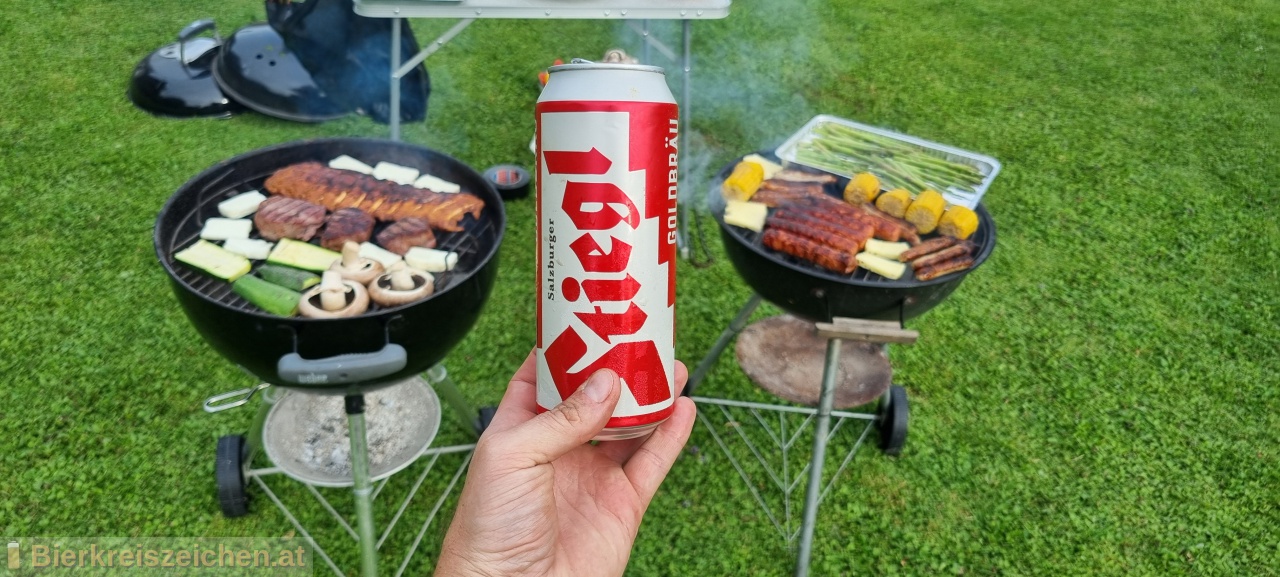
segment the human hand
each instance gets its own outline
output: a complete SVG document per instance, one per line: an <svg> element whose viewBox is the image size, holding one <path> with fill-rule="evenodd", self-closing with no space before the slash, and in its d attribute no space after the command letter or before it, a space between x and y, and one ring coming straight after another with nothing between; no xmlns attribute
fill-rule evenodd
<svg viewBox="0 0 1280 577"><path fill-rule="evenodd" d="M531 353L512 379L492 421L477 444L463 490L436 567L436 577L523 575L589 577L622 575L645 510L690 435L696 412L693 401L685 397L677 397L673 414L648 436L635 439L587 444L604 427L621 395L621 381L611 370L600 370L558 407L537 415L535 358ZM682 390L688 376L684 364L676 362L676 391Z"/></svg>

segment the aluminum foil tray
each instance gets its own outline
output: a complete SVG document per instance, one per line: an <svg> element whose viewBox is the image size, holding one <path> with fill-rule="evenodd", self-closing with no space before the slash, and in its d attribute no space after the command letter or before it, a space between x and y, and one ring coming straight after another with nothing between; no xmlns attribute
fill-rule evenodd
<svg viewBox="0 0 1280 577"><path fill-rule="evenodd" d="M983 177L981 183L971 189L952 186L939 191L948 202L970 208L976 208L991 183L1001 170L1001 163L994 158L969 151L837 117L828 115L818 115L813 118L775 150L778 158L787 162L811 167L847 177L866 170L866 165L853 161L821 164L796 160L798 149L815 137L815 130L827 123L835 123L856 130L884 137L927 150L953 162L967 164L976 168Z"/></svg>

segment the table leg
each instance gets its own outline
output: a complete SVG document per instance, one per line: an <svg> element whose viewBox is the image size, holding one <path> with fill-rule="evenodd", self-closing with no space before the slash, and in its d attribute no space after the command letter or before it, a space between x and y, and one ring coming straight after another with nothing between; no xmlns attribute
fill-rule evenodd
<svg viewBox="0 0 1280 577"><path fill-rule="evenodd" d="M822 485L822 474L834 397L835 382L838 377L842 340L838 338L830 338L828 343L818 409L815 422L813 447L810 466L810 475L806 493L797 563L794 575L798 577L807 577L812 550L812 543Z"/></svg>

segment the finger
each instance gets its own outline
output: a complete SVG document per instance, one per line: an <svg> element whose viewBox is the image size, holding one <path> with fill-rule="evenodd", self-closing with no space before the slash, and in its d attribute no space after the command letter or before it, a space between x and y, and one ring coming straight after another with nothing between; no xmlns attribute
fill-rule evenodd
<svg viewBox="0 0 1280 577"><path fill-rule="evenodd" d="M536 415L536 367L534 354L532 350L512 378L498 406L497 410L486 431L500 432L527 421Z"/></svg>
<svg viewBox="0 0 1280 577"><path fill-rule="evenodd" d="M537 464L548 463L589 441L604 428L618 401L620 394L620 380L615 372L604 368L591 376L577 391L554 408L501 432L502 453L527 456Z"/></svg>
<svg viewBox="0 0 1280 577"><path fill-rule="evenodd" d="M638 438L615 441L602 442L597 445L601 452L620 465L626 462L651 435L646 435ZM688 372L686 366L681 362L677 360L675 364L675 385L674 389L677 393L682 390L688 378Z"/></svg>
<svg viewBox="0 0 1280 577"><path fill-rule="evenodd" d="M693 401L685 396L676 399L675 410L634 453L623 467L624 471L645 507L652 498L689 438L696 416L696 407Z"/></svg>

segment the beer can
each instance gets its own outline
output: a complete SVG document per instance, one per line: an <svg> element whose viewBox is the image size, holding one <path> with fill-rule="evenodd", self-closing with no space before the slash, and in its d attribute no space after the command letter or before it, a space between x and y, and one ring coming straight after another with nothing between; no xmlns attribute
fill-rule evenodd
<svg viewBox="0 0 1280 577"><path fill-rule="evenodd" d="M677 205L678 108L661 67L576 61L550 68L548 81L536 104L536 191L538 228L537 401L540 412L555 407L601 368L613 369L623 381L621 399L598 440L626 439L645 435L673 413L676 394L674 348Z"/></svg>

